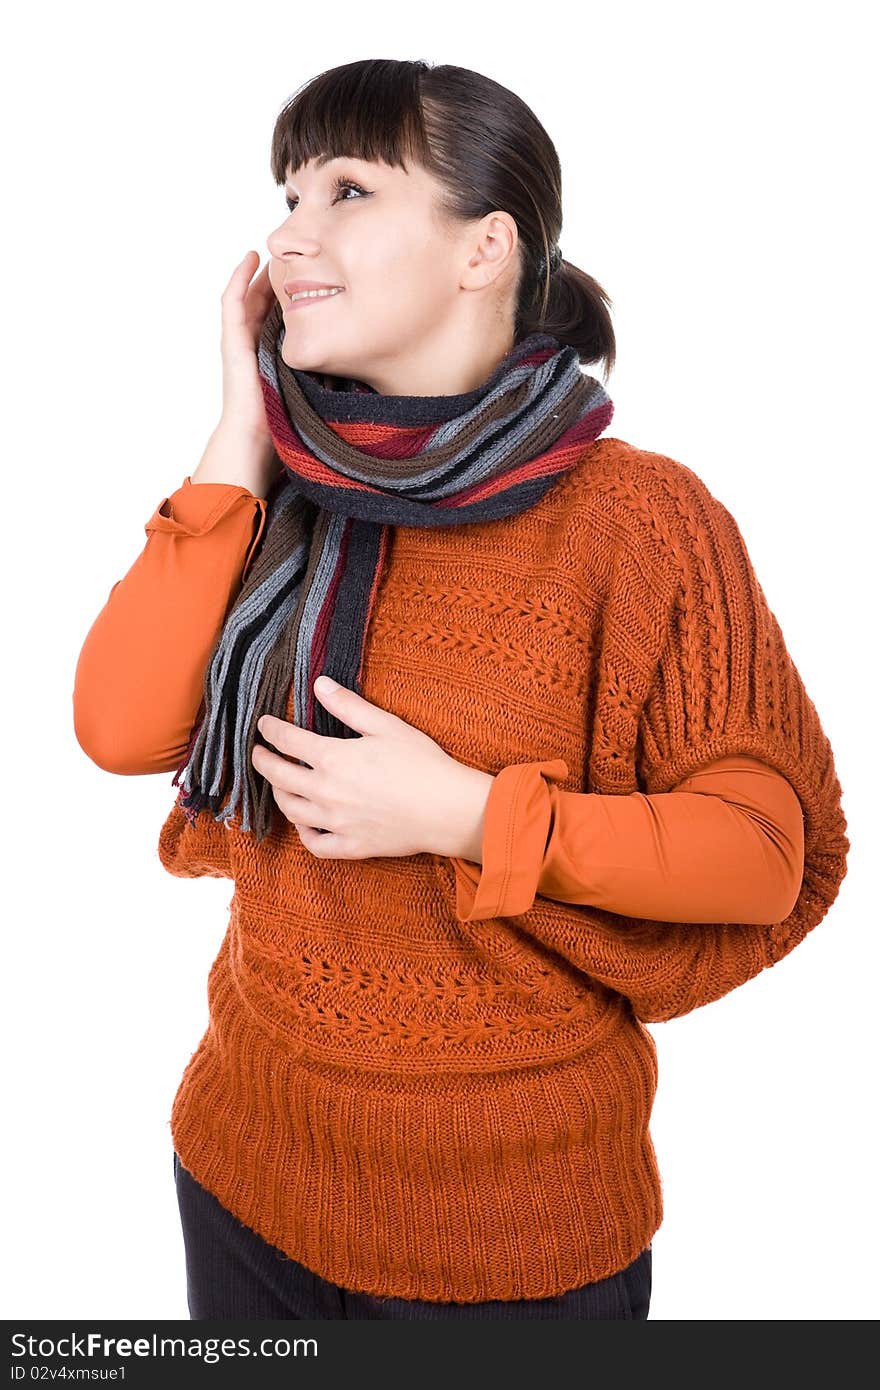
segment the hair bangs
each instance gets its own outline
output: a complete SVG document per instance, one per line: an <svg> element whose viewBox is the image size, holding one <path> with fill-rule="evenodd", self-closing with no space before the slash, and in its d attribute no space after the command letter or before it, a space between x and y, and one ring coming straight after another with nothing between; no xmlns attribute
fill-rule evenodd
<svg viewBox="0 0 880 1390"><path fill-rule="evenodd" d="M333 158L342 157L378 161L407 170L407 161L428 163L430 152L422 115L420 84L421 72L428 64L390 60L361 60L325 71L300 88L280 111L273 133L270 159L271 173L277 185L314 158L320 167Z"/></svg>

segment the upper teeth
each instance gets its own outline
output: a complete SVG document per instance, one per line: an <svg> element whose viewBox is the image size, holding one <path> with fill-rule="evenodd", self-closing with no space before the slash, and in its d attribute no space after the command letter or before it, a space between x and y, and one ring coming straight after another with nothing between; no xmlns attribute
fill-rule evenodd
<svg viewBox="0 0 880 1390"><path fill-rule="evenodd" d="M331 288L306 290L297 292L289 296L291 302L306 297L328 296L340 292L342 287L333 287Z"/></svg>

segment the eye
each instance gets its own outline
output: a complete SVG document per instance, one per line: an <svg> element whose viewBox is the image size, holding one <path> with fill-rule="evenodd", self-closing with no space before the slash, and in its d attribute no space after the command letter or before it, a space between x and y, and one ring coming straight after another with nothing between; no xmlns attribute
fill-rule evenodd
<svg viewBox="0 0 880 1390"><path fill-rule="evenodd" d="M353 180L343 177L339 177L334 181L333 188L338 195L343 189L351 189L361 196L367 197L372 195ZM293 211L295 204L298 200L287 195L285 200L288 211ZM352 201L352 199L346 199L335 198L334 201Z"/></svg>

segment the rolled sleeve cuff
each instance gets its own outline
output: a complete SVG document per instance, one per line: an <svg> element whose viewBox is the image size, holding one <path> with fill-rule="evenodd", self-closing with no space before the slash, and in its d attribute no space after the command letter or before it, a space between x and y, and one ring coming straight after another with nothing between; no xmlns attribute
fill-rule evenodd
<svg viewBox="0 0 880 1390"><path fill-rule="evenodd" d="M456 916L461 922L521 914L532 908L542 869L551 822L551 802L546 778L561 780L569 776L567 765L562 758L508 766L495 776L486 804L482 844L483 862L481 867L461 858L452 858L456 876Z"/></svg>
<svg viewBox="0 0 880 1390"><path fill-rule="evenodd" d="M265 512L266 502L241 485L221 483L201 483L194 486L187 476L180 488L160 502L144 528L148 535L155 531L190 536L197 536L207 533L231 510L246 501Z"/></svg>

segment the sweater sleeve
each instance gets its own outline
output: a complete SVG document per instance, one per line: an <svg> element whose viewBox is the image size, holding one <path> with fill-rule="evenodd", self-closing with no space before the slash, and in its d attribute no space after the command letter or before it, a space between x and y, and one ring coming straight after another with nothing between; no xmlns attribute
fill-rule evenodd
<svg viewBox="0 0 880 1390"><path fill-rule="evenodd" d="M775 770L795 792L803 817L803 873L794 903L780 892L761 919L721 921L646 917L600 905L556 902L537 896L531 909L505 920L592 978L628 998L636 1016L647 1023L674 1018L716 1000L781 960L827 915L846 873L849 838L831 745L755 573L737 523L694 472L672 461L651 455L649 490L629 488L625 498L649 524L639 536L638 565L629 566L626 593L611 598L655 649L617 640L623 625L608 625L598 677L593 768L604 784L598 802L639 791L649 798L678 789L664 803L678 819L694 810L683 788L694 775L727 756L750 757ZM653 814L633 799L632 808L613 812L616 826L626 817ZM606 808L594 802L589 814L601 819ZM632 910L639 884L627 889Z"/></svg>
<svg viewBox="0 0 880 1390"><path fill-rule="evenodd" d="M177 491L161 501L145 526L147 544L129 571L112 586L106 603L85 638L76 667L73 696L73 714L76 739L89 758L106 771L134 775L171 771L179 765L201 704L204 676L211 652L251 562L264 527L267 503L242 486L216 483L192 484L187 477Z"/></svg>
<svg viewBox="0 0 880 1390"><path fill-rule="evenodd" d="M565 791L552 784L551 778L568 775L562 760L510 766L494 779L485 811L482 869L465 860L455 859L458 920L469 921L528 912L537 894L566 903L591 905L629 916L676 922L746 922L766 925L786 917L796 902L803 876L803 818L798 798L785 778L756 759L732 756L715 762L691 775L668 793L604 796Z"/></svg>

